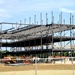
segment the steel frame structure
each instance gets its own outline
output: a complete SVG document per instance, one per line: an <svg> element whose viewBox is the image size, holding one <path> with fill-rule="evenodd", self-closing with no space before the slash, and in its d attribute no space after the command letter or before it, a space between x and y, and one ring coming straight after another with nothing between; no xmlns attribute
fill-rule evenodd
<svg viewBox="0 0 75 75"><path fill-rule="evenodd" d="M53 12L52 13L52 20L51 24L48 24L48 20L47 13L46 14L46 24L43 24L42 16L42 12L40 15L40 24L37 23L36 25L36 15L34 15L34 24L31 24L31 17L29 17L29 24L26 24L26 20L25 18L25 23L21 23L21 20L20 23L16 23L2 22L0 24L0 51L2 47L11 47L11 49L15 52L22 51L22 48L26 49L24 51L30 52L31 51L35 53L36 50L41 50L41 54L43 51L44 50L50 50L49 53L50 51L53 56L53 52L58 52L69 51L74 52L75 50L75 48L73 47L75 39L74 32L73 30L75 29L74 20L73 14L72 16L70 13L70 24L65 24L65 19L63 24L62 22L62 11L61 14L59 16L59 23L55 24L57 23L54 23L54 19ZM12 27L12 28L6 30L2 30L2 25L7 25L5 24L13 26ZM56 41L57 42L59 47L55 48L55 47L57 44L55 46ZM69 46L70 46L69 50L68 48L65 48L67 44ZM68 35L67 37L65 32L68 31L69 33L69 34L67 33L69 36ZM4 40L5 38L6 42L2 42L2 40ZM9 42L7 42L7 40L12 40ZM66 41L70 41L67 43L65 43ZM64 45L63 47L63 45L62 41L63 43L64 41ZM15 25L16 28L13 27ZM21 26L24 25L24 27ZM47 48L44 48L45 47Z"/></svg>

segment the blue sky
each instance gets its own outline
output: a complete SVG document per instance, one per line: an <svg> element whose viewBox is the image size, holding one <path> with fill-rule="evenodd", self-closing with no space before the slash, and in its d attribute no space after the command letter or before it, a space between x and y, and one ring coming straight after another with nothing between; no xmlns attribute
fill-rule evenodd
<svg viewBox="0 0 75 75"><path fill-rule="evenodd" d="M2 21L9 22L19 22L21 20L23 23L25 18L26 18L28 23L29 19L28 21L29 17L32 17L33 21L32 19L32 24L34 21L34 15L38 15L36 16L39 23L40 21L40 13L44 14L43 15L43 19L45 23L45 13L48 13L49 22L50 24L51 18L51 11L53 11L54 12L55 20L53 21L57 22L59 20L59 16L60 12L63 12L63 19L65 19L68 24L69 20L69 13L73 13L71 14L75 15L75 0L0 0L0 22L4 22Z"/></svg>
<svg viewBox="0 0 75 75"><path fill-rule="evenodd" d="M32 17L32 23L34 23L34 15L36 15L36 20L37 18L38 23L40 23L40 13L42 13L43 17L42 18L45 24L46 20L46 13L48 13L49 23L51 23L51 11L55 12L54 13L54 21L57 23L59 20L59 15L61 11L63 14L63 19L65 19L67 24L68 22L69 24L70 17L69 19L70 15L69 13L72 13L75 17L75 0L0 0L0 22L20 22L20 19L23 23L25 18L28 24L29 20L29 17ZM10 27L5 25L4 26L3 25L4 29Z"/></svg>

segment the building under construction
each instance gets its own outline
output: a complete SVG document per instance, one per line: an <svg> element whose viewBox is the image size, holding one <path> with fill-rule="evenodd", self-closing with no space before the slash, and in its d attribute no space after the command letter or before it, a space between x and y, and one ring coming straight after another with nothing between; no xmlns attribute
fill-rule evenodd
<svg viewBox="0 0 75 75"><path fill-rule="evenodd" d="M35 24L31 23L31 17L29 17L29 24L25 23L27 22L23 23L15 23L1 22L0 25L0 52L1 50L0 55L1 58L4 55L10 54L11 55L21 55L19 54L28 55L35 55L33 56L38 55L40 58L42 54L42 57L47 57L49 55L54 56L54 55L57 51L60 55L61 57L63 52L67 52L71 53L71 57L73 52L74 54L75 50L74 43L75 39L75 35L74 33L75 27L74 22L74 18L72 14L70 14L70 24L66 24L65 21L66 20L62 20L62 11L59 16L59 20L58 23L54 23L54 19L53 12L52 13L52 21L49 25L48 21L48 17L46 12L46 24L43 24L42 13L40 15L40 23L39 25L37 21L36 23L36 14L34 17L34 23ZM3 29L3 27L2 29L3 25L8 25L12 26L8 29L9 28ZM1 51L4 47L6 51L5 53ZM10 51L7 50L10 48ZM63 24L62 21L64 22Z"/></svg>

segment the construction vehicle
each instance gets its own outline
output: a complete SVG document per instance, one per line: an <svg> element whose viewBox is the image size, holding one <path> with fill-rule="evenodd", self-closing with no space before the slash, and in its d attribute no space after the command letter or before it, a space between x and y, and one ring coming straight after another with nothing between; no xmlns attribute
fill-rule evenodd
<svg viewBox="0 0 75 75"><path fill-rule="evenodd" d="M3 58L3 62L6 64L16 63L16 58L12 56L7 56Z"/></svg>

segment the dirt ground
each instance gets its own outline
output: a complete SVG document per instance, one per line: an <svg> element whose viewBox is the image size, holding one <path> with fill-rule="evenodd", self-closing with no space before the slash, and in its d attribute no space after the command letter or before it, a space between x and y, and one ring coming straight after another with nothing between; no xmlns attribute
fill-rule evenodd
<svg viewBox="0 0 75 75"><path fill-rule="evenodd" d="M22 71L35 70L37 68L39 70L75 70L75 64L71 65L73 64L46 64L42 63L44 64L37 64L37 66L34 64L28 64L21 66L5 66L4 64L0 64L0 72L13 71Z"/></svg>
<svg viewBox="0 0 75 75"><path fill-rule="evenodd" d="M0 75L75 75L75 65L67 64L37 64L37 66L34 64L27 64L23 66L5 66L4 64L0 64ZM37 72L36 70L37 68Z"/></svg>
<svg viewBox="0 0 75 75"><path fill-rule="evenodd" d="M16 71L4 72L0 72L0 75L75 75L75 70L74 72L71 70L38 70L37 73L33 70L28 70L30 71Z"/></svg>

